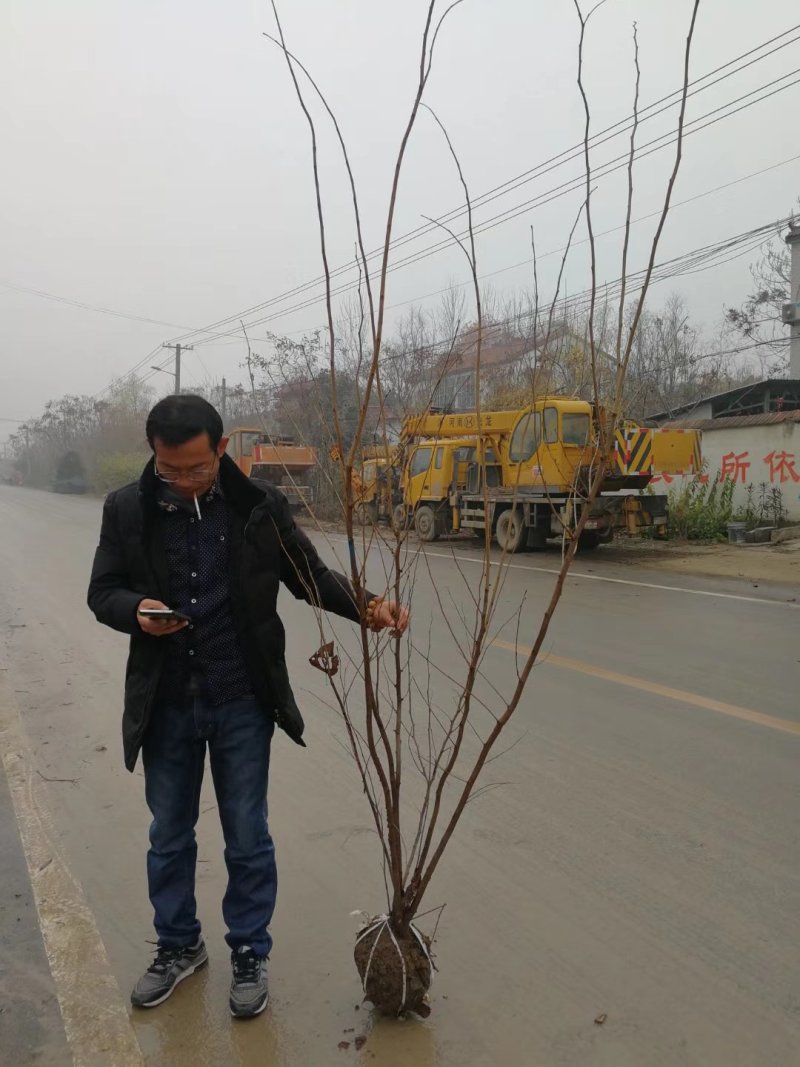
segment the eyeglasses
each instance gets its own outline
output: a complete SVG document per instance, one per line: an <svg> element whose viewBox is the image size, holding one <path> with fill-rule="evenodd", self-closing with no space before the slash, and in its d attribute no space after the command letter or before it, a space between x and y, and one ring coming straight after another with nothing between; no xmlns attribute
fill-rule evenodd
<svg viewBox="0 0 800 1067"><path fill-rule="evenodd" d="M193 483L202 483L210 478L213 474L215 470L215 464L207 468L195 468L184 472L166 471L159 471L157 465L155 467L155 473L160 480L168 484L174 484L183 479Z"/></svg>

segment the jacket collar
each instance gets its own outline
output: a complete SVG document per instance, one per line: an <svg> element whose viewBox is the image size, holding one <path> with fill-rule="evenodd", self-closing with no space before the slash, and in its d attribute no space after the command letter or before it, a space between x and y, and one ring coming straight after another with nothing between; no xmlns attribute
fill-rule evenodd
<svg viewBox="0 0 800 1067"><path fill-rule="evenodd" d="M264 501L267 494L239 470L232 458L226 454L221 457L219 474L220 485L226 502L233 510L247 518L254 508ZM159 497L160 483L155 471L155 459L151 457L141 475L138 488L140 502L146 514L152 514L156 511Z"/></svg>

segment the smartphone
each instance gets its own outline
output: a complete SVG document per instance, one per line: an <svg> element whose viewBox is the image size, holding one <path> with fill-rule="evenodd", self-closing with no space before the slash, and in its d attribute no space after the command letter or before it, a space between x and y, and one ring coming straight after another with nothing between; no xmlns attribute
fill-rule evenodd
<svg viewBox="0 0 800 1067"><path fill-rule="evenodd" d="M187 615L169 608L158 609L146 608L148 609L140 608L137 614L144 618L167 620L187 621L191 621Z"/></svg>

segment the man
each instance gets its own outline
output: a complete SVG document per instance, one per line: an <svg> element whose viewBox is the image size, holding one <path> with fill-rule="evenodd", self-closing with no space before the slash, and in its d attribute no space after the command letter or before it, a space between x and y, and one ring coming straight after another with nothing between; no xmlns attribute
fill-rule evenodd
<svg viewBox="0 0 800 1067"><path fill-rule="evenodd" d="M284 632L276 608L280 580L300 599L356 622L360 616L350 581L325 567L307 536L294 524L285 498L275 487L246 478L226 454L222 422L216 410L200 396L176 395L158 402L146 421L146 436L153 453L139 481L111 493L106 499L87 603L99 621L131 636L123 718L124 761L131 772L142 750L147 804L152 814L147 873L158 943L154 961L133 988L132 1005L151 1008L168 998L178 983L208 962L195 903L196 830L207 746L224 838L228 883L222 906L232 961L230 1011L237 1018L253 1017L263 1011L269 1001L265 961L272 945L268 928L275 904L277 876L266 806L270 745L275 723L302 746L303 721L291 691L284 656ZM368 596L370 625L404 631L409 616L395 604ZM148 617L146 613L167 608L179 614L168 619Z"/></svg>

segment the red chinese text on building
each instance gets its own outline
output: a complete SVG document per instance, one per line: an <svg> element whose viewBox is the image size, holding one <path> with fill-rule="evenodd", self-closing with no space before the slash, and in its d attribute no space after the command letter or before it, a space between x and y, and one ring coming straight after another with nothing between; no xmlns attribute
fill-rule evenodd
<svg viewBox="0 0 800 1067"><path fill-rule="evenodd" d="M751 463L749 459L749 452L747 451L738 454L730 452L722 456L721 466L719 480L722 481L729 478L735 483L745 484L748 480L748 473Z"/></svg>
<svg viewBox="0 0 800 1067"><path fill-rule="evenodd" d="M800 476L795 467L796 462L794 453L773 451L764 457L764 463L769 465L769 471L770 483L777 479L782 484L788 481L800 482Z"/></svg>

